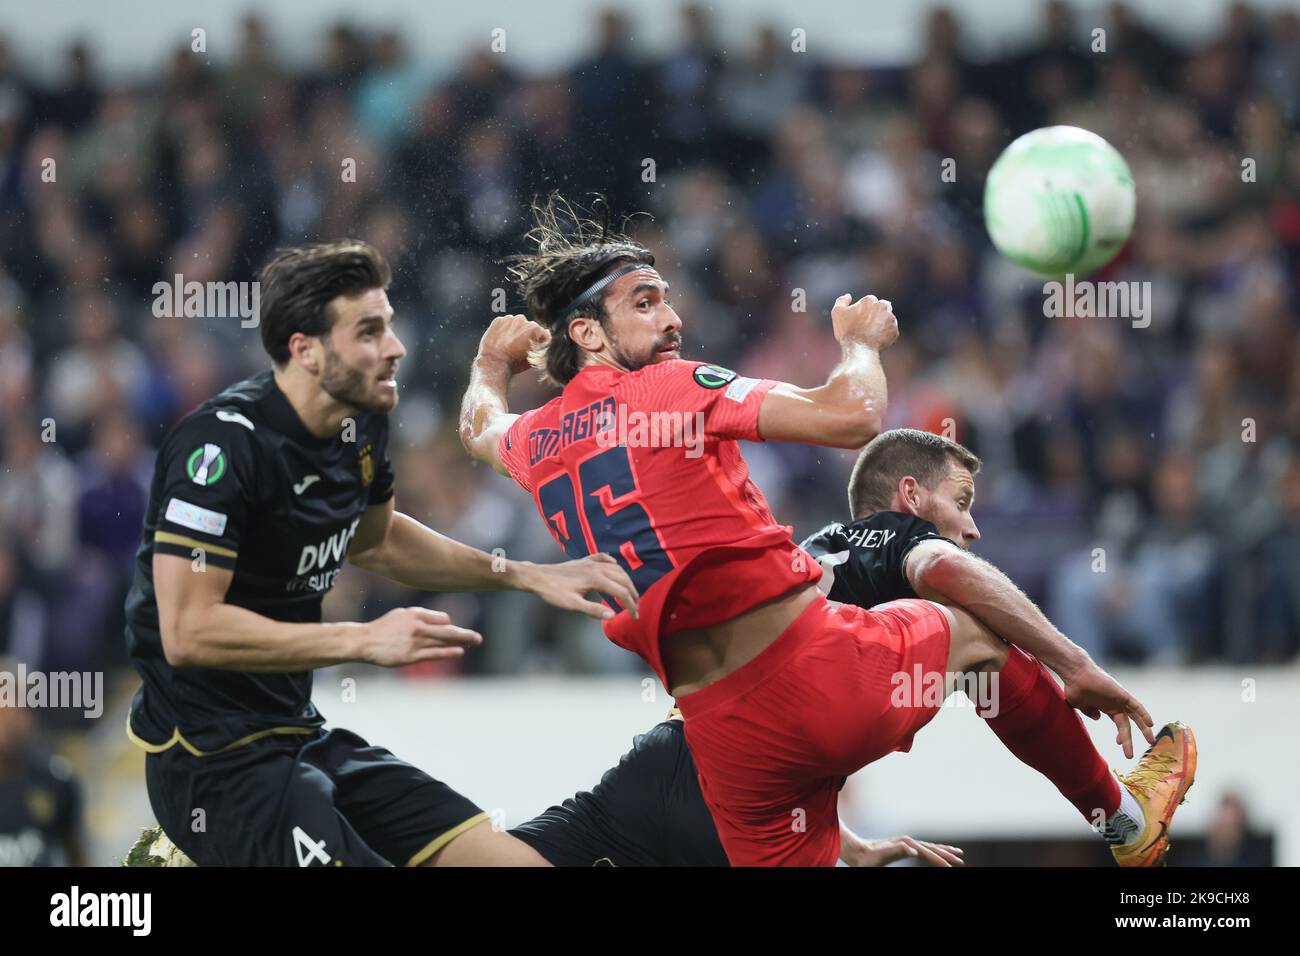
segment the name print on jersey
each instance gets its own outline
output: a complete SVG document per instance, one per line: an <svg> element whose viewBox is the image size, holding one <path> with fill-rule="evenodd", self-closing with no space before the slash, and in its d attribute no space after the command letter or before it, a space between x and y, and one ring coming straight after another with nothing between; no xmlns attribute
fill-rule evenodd
<svg viewBox="0 0 1300 956"><path fill-rule="evenodd" d="M875 548L884 546L897 535L896 531L889 529L873 529L861 528L846 532L846 537L849 543L863 548Z"/></svg>
<svg viewBox="0 0 1300 956"><path fill-rule="evenodd" d="M570 444L593 437L601 448L684 448L686 458L699 458L704 452L706 418L702 411L658 410L648 412L629 408L612 397L605 397L582 408L565 414L558 429L542 428L533 430L529 436L529 456L531 464L557 454Z"/></svg>
<svg viewBox="0 0 1300 956"><path fill-rule="evenodd" d="M706 425L704 411L689 412L657 410L653 411L629 410L626 405L619 403L615 414L611 416L606 406L595 436L598 445L605 447L622 446L628 448L684 448L686 458L698 458L703 454Z"/></svg>

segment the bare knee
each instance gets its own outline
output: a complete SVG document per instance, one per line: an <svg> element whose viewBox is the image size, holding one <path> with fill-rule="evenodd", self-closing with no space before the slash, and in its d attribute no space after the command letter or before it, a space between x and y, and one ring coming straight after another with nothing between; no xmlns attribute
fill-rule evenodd
<svg viewBox="0 0 1300 956"><path fill-rule="evenodd" d="M952 674L976 673L1001 670L1008 653L1008 645L971 614L960 608L935 603L948 617L950 633L948 671Z"/></svg>

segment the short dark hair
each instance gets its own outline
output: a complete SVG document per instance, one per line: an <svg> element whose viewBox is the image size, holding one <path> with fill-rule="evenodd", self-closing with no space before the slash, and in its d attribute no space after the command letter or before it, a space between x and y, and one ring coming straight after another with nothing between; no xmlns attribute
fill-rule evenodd
<svg viewBox="0 0 1300 956"><path fill-rule="evenodd" d="M592 317L603 325L609 319L603 303L605 291L567 315L565 309L592 284L623 263L643 262L652 266L656 260L649 250L622 233L612 230L608 206L603 223L596 222L589 211L564 199L558 192L551 193L545 201L533 201L531 208L534 226L523 238L536 247L534 252L508 257L508 272L524 300L531 318L551 331L550 342L531 357L534 365L543 369L544 377L561 387L569 382L581 369L581 353L568 334L569 319L581 316Z"/></svg>
<svg viewBox="0 0 1300 956"><path fill-rule="evenodd" d="M981 468L981 460L963 445L942 436L915 429L893 429L881 433L862 450L853 470L849 487L849 505L853 518L888 509L894 492L902 478L910 476L928 490L933 490L948 474L953 465L963 466L974 476Z"/></svg>
<svg viewBox="0 0 1300 956"><path fill-rule="evenodd" d="M324 336L330 332L335 317L328 313L327 304L340 295L349 296L377 288L387 289L391 283L391 267L378 250L364 241L348 239L280 250L259 274L259 321L264 348L278 367L289 361L289 340L296 331L311 336Z"/></svg>

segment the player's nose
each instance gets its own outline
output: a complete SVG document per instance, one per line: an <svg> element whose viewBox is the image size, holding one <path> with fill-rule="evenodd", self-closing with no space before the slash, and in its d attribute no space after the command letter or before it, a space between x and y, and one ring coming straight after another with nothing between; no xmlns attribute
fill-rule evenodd
<svg viewBox="0 0 1300 956"><path fill-rule="evenodd" d="M385 360L394 360L402 358L406 355L406 349L395 333L390 330L386 340L387 347L384 351L384 356Z"/></svg>
<svg viewBox="0 0 1300 956"><path fill-rule="evenodd" d="M968 527L964 532L964 536L968 544L972 544L981 538L980 531L972 519Z"/></svg>

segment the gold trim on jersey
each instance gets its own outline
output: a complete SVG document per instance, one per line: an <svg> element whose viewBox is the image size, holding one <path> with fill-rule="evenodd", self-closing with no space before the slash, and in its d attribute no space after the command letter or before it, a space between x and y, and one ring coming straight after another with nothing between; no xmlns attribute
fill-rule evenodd
<svg viewBox="0 0 1300 956"><path fill-rule="evenodd" d="M185 739L178 727L174 727L172 737L164 744L156 744L143 740L133 731L128 714L127 728L127 736L133 743L149 753L156 754L164 752L179 744L192 755L198 757L214 756L233 750L269 736L280 734L292 735L297 734L316 734L320 728L286 726L271 728L253 733L215 750L209 751L202 751Z"/></svg>
<svg viewBox="0 0 1300 956"><path fill-rule="evenodd" d="M207 552L233 559L237 559L238 555L236 551L185 536L163 531L156 531L154 537L154 541L201 549Z"/></svg>
<svg viewBox="0 0 1300 956"><path fill-rule="evenodd" d="M407 862L406 866L411 867L418 866L424 862L458 836L487 819L489 815L485 812L480 812L438 836L417 853Z"/></svg>
<svg viewBox="0 0 1300 956"><path fill-rule="evenodd" d="M666 719L682 718L682 714L680 708L676 706L672 706L667 715Z"/></svg>

